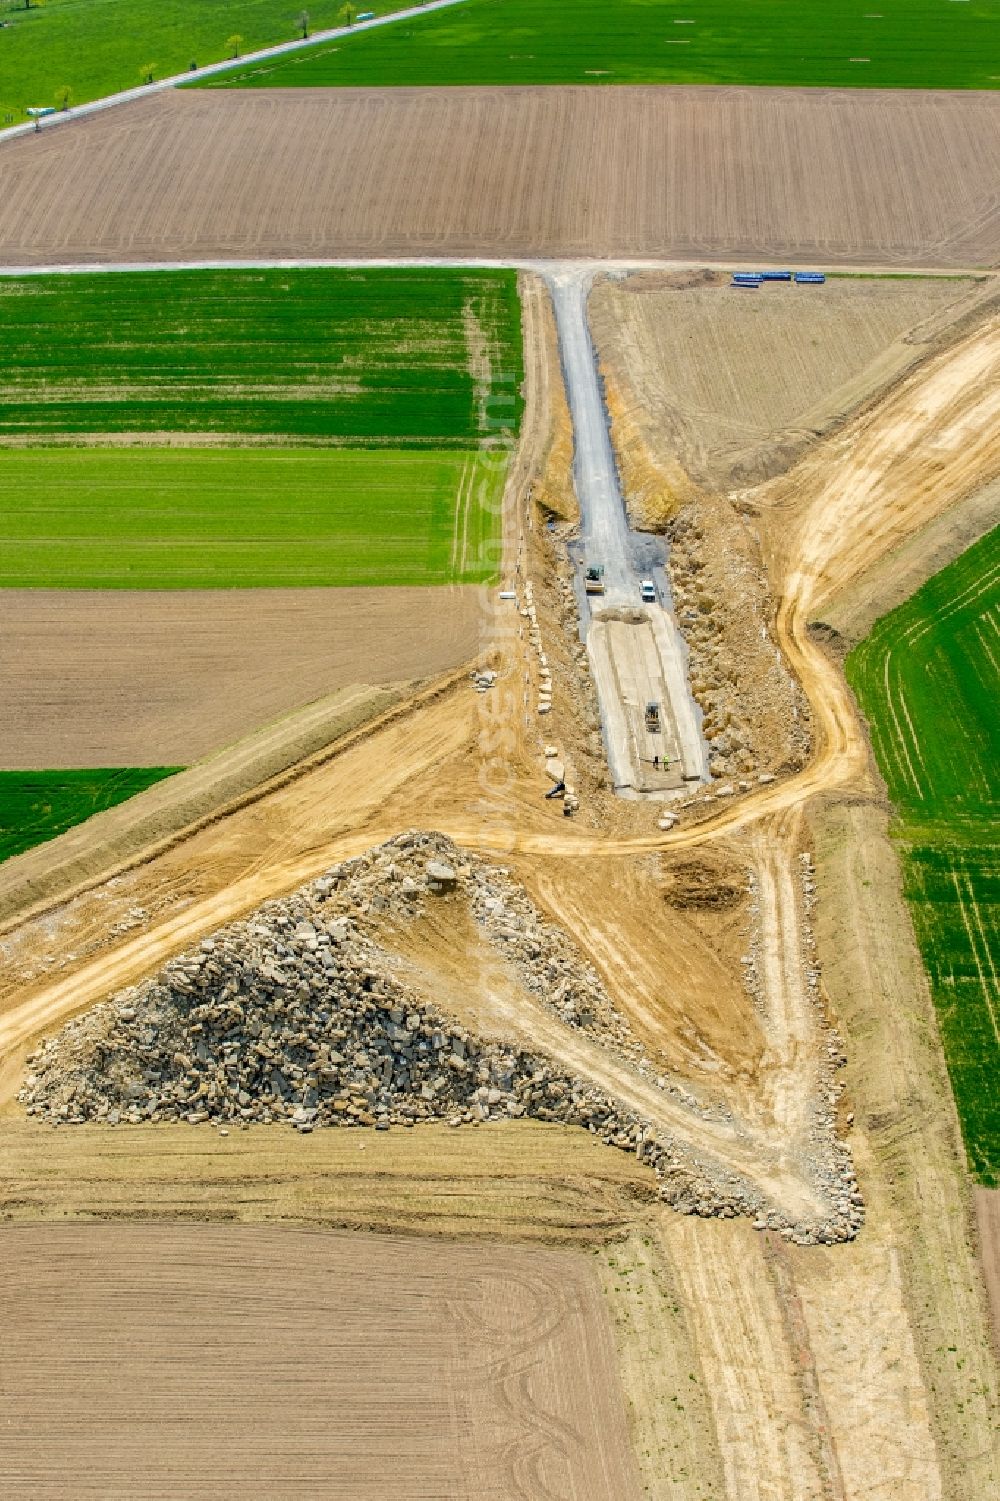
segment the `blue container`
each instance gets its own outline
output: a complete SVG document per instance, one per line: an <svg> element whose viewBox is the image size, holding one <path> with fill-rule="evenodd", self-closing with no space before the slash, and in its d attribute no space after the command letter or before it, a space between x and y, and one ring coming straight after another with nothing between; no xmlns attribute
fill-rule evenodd
<svg viewBox="0 0 1000 1501"><path fill-rule="evenodd" d="M796 283L805 284L820 284L824 283L826 279L825 274L816 272L795 272L794 279Z"/></svg>
<svg viewBox="0 0 1000 1501"><path fill-rule="evenodd" d="M755 287L760 285L762 281L762 273L733 273L732 280L732 286Z"/></svg>
<svg viewBox="0 0 1000 1501"><path fill-rule="evenodd" d="M761 274L763 282L791 282L792 278L792 272L785 270L773 270L769 271L765 271Z"/></svg>

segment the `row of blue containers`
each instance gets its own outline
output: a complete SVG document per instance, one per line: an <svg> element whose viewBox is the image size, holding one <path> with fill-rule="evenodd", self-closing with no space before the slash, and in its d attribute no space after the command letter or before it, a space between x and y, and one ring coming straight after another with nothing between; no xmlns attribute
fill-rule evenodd
<svg viewBox="0 0 1000 1501"><path fill-rule="evenodd" d="M762 272L735 272L732 277L732 285L739 287L756 287L765 282L794 282L802 284L816 284L825 283L825 273L805 271L793 273L789 271L764 271Z"/></svg>

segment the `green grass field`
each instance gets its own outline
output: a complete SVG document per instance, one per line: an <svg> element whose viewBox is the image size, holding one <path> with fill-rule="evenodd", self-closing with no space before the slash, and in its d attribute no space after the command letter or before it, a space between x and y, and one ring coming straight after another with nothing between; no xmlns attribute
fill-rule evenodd
<svg viewBox="0 0 1000 1501"><path fill-rule="evenodd" d="M327 449L60 448L0 450L0 587L215 588L268 586L417 585L489 581L497 572L505 455L500 453Z"/></svg>
<svg viewBox="0 0 1000 1501"><path fill-rule="evenodd" d="M270 436L304 442L441 447L473 446L519 427L523 368L516 273L507 271L272 269L0 277L0 367L3 371L0 438L47 438L86 433L226 433L237 439Z"/></svg>
<svg viewBox="0 0 1000 1501"><path fill-rule="evenodd" d="M669 83L992 89L1000 85L1000 0L879 0L879 9L850 0L795 5L784 0L565 0L469 0L461 6L342 41L318 45L315 50L225 76L234 87Z"/></svg>
<svg viewBox="0 0 1000 1501"><path fill-rule="evenodd" d="M523 369L517 278L512 271L329 269L117 273L0 278L0 587L154 589L436 584L489 581L497 574L500 552L500 510L508 450L521 422ZM151 784L163 771L0 773L0 860L27 849Z"/></svg>
<svg viewBox="0 0 1000 1501"><path fill-rule="evenodd" d="M242 53L293 39L301 34L295 20L303 8L308 11L312 31L338 27L344 0L309 0L306 5L275 6L264 0L146 0L45 0L25 8L25 0L0 0L0 21L7 23L0 38L0 124L20 122L27 107L56 104L58 91L68 86L75 104L140 85L145 65L153 63L156 78L174 76L196 63L202 66L231 57L230 37L242 35ZM367 0L356 8L383 15L403 5Z"/></svg>
<svg viewBox="0 0 1000 1501"><path fill-rule="evenodd" d="M908 602L882 619L847 659L847 673L870 726L874 750L898 814L894 831L903 855L906 892L934 997L971 1169L983 1184L1000 1186L1000 784L1000 532L999 527L927 583Z"/></svg>
<svg viewBox="0 0 1000 1501"><path fill-rule="evenodd" d="M0 862L54 837L96 813L112 807L170 775L180 768L110 769L39 771L0 771Z"/></svg>

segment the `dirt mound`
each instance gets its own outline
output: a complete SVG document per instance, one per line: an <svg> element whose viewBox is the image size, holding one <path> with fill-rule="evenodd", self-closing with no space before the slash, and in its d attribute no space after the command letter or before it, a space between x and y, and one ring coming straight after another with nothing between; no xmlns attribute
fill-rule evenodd
<svg viewBox="0 0 1000 1501"><path fill-rule="evenodd" d="M392 904L415 911L426 899L444 895L471 872L449 840L403 835L377 854L347 862L285 901L268 903L250 918L202 941L199 949L169 962L158 977L88 1014L35 1056L23 1095L30 1113L66 1120L106 1119L110 1124L148 1120L290 1121L302 1130L317 1124L387 1124L454 1115L472 1120L536 1112L545 1120L591 1113L535 1057L480 1040L427 1004L395 974L394 960L364 930ZM593 1006L566 979L552 995L567 1021L593 1024ZM561 970L558 942L534 944L539 975ZM504 906L501 899L480 893L474 892L487 922ZM497 937L521 933L519 918L505 911Z"/></svg>
<svg viewBox="0 0 1000 1501"><path fill-rule="evenodd" d="M672 907L717 910L736 908L745 900L748 890L746 873L706 857L682 862L664 869L662 888L663 899Z"/></svg>
<svg viewBox="0 0 1000 1501"><path fill-rule="evenodd" d="M642 421L627 391L616 379L611 369L602 362L600 369L606 406L610 420L617 464L631 522L637 530L662 532L681 507L696 499L698 490L678 461L669 452L653 450Z"/></svg>
<svg viewBox="0 0 1000 1501"><path fill-rule="evenodd" d="M811 717L808 701L776 645L774 626L775 602L769 590L757 533L727 498L704 491L696 503L683 509L669 528L671 543L668 566L677 617L688 649L691 689L703 713L703 730L710 749L710 769L714 777L731 779L796 771L805 764L811 745Z"/></svg>
<svg viewBox="0 0 1000 1501"><path fill-rule="evenodd" d="M556 327L551 303L543 284L536 276L522 273L519 286L526 317L525 343L529 353L536 352L540 367L535 385L540 430L544 434L542 449L532 473L530 494L545 518L577 524L580 518L573 477L574 435L562 377ZM531 340L527 321L536 320L535 337Z"/></svg>

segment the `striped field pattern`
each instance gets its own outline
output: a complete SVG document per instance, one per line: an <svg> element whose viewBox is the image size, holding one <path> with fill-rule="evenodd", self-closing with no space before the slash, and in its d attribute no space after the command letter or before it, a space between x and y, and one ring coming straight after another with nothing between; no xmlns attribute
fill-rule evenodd
<svg viewBox="0 0 1000 1501"><path fill-rule="evenodd" d="M1000 531L998 527L881 621L848 658L847 673L869 722L874 751L899 816L896 830L904 852L906 892L934 997L971 1168L983 1183L994 1186L1000 1181L1000 851L997 839L1000 738L996 709L1000 688Z"/></svg>

